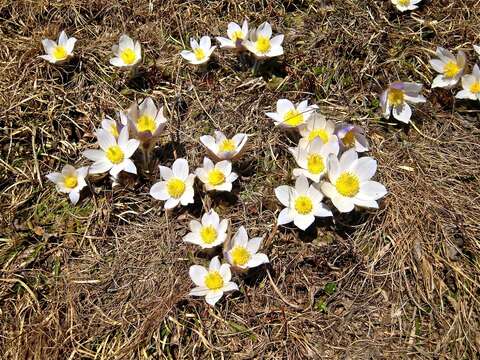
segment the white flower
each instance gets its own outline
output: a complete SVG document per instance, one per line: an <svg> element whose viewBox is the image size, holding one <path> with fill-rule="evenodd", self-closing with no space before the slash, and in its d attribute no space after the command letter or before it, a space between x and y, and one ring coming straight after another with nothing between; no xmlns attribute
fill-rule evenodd
<svg viewBox="0 0 480 360"><path fill-rule="evenodd" d="M457 93L456 98L461 99L480 100L480 67L476 64L473 69L472 74L467 74L462 77L462 84L463 90Z"/></svg>
<svg viewBox="0 0 480 360"><path fill-rule="evenodd" d="M342 123L336 127L335 132L338 138L341 149L343 151L353 148L358 152L365 152L369 150L368 140L366 139L364 129L358 126L352 124Z"/></svg>
<svg viewBox="0 0 480 360"><path fill-rule="evenodd" d="M238 286L233 282L231 280L230 264L221 264L217 255L211 261L208 270L204 267L199 265L194 265L190 267L189 274L196 287L190 291L189 295L194 296L205 296L205 299L208 304L214 306L217 301L223 296L224 292L238 290Z"/></svg>
<svg viewBox="0 0 480 360"><path fill-rule="evenodd" d="M167 201L164 205L165 209L171 209L175 207L179 204L183 206L194 203L194 191L193 187L195 176L194 174L189 174L189 168L187 160L180 157L179 159L175 160L171 168L163 166L159 166L160 170L160 175L163 180L153 185L150 191L150 195L157 200Z"/></svg>
<svg viewBox="0 0 480 360"><path fill-rule="evenodd" d="M113 45L112 50L115 57L110 59L110 64L117 67L128 67L133 66L138 63L141 59L141 46L138 41L134 42L134 40L125 34L120 37L118 45Z"/></svg>
<svg viewBox="0 0 480 360"><path fill-rule="evenodd" d="M55 183L58 191L64 193L68 193L71 203L75 205L78 201L80 197L80 192L86 185L85 179L88 173L88 167L82 167L78 169L70 165L65 165L62 170L61 173L55 172L48 174L47 177L49 180Z"/></svg>
<svg viewBox="0 0 480 360"><path fill-rule="evenodd" d="M77 39L73 37L69 38L63 30L59 35L58 42L48 39L43 39L42 42L46 55L41 55L40 57L52 63L59 63L63 62L73 55L73 50Z"/></svg>
<svg viewBox="0 0 480 360"><path fill-rule="evenodd" d="M126 117L128 120L129 128L133 138L139 139L142 143L148 143L159 138L166 125L167 120L163 112L163 106L158 109L152 98L148 97L143 100L139 99L138 102L134 102L125 113Z"/></svg>
<svg viewBox="0 0 480 360"><path fill-rule="evenodd" d="M190 41L192 51L186 50L182 50L180 54L184 59L188 61L192 64L202 64L208 61L216 46L211 46L211 40L209 36L202 36L199 43L193 37Z"/></svg>
<svg viewBox="0 0 480 360"><path fill-rule="evenodd" d="M297 163L300 167L293 170L293 174L295 177L304 176L310 179L314 182L319 182L327 171L327 159L330 154L338 155L339 151L339 145L336 136L331 136L328 143L324 144L320 138L315 138L312 142L307 144L306 147L299 146L295 148L289 148Z"/></svg>
<svg viewBox="0 0 480 360"><path fill-rule="evenodd" d="M135 165L130 158L139 146L139 141L135 139L129 139L128 128L124 127L121 131L117 140L110 132L100 129L96 134L101 150L87 150L83 152L83 155L94 162L94 164L90 166L89 173L94 174L103 173L108 171L115 179L122 170L131 173L135 174L137 173Z"/></svg>
<svg viewBox="0 0 480 360"><path fill-rule="evenodd" d="M480 46L474 45L473 46L473 47L478 56L480 57Z"/></svg>
<svg viewBox="0 0 480 360"><path fill-rule="evenodd" d="M242 150L248 139L248 135L241 133L237 134L231 138L226 137L223 132L219 131L215 131L215 137L209 135L205 135L200 137L200 142L208 149L209 155L217 161L226 160L233 160L238 158L242 154Z"/></svg>
<svg viewBox="0 0 480 360"><path fill-rule="evenodd" d="M317 107L316 105L308 105L308 100L301 101L296 107L290 100L284 99L278 99L276 106L276 112L267 112L266 115L274 120L275 125L290 128L295 128L303 124L307 121Z"/></svg>
<svg viewBox="0 0 480 360"><path fill-rule="evenodd" d="M380 100L382 107L384 117L388 119L392 112L395 119L404 123L409 123L412 114L412 110L408 103L423 103L427 100L423 96L419 94L421 92L423 85L409 82L394 82L389 87L389 88L382 93Z"/></svg>
<svg viewBox="0 0 480 360"><path fill-rule="evenodd" d="M324 144L328 143L334 137L335 125L332 121L326 120L325 116L317 112L313 112L305 122L305 123L299 126L299 131L302 137L302 138L299 142L299 146L305 147L316 138L320 138ZM312 108L317 106L315 104Z"/></svg>
<svg viewBox="0 0 480 360"><path fill-rule="evenodd" d="M213 248L221 244L223 244L227 237L228 220L224 219L220 221L219 216L213 209L203 215L200 222L195 220L190 221L189 226L191 232L186 235L182 240L186 242L198 245L204 249Z"/></svg>
<svg viewBox="0 0 480 360"><path fill-rule="evenodd" d="M126 122L122 116L122 123L108 116L106 116L102 121L101 123L102 129L109 132L117 139L121 130L126 124ZM125 122L124 124L123 122L124 120Z"/></svg>
<svg viewBox="0 0 480 360"><path fill-rule="evenodd" d="M296 226L302 230L307 229L314 221L316 217L325 217L332 216L332 212L322 203L323 197L322 193L316 189L313 185L309 186L307 178L303 176L299 176L296 180L295 187L283 185L276 188L275 193L278 200L286 207L280 213L277 221L279 226L293 221Z"/></svg>
<svg viewBox="0 0 480 360"><path fill-rule="evenodd" d="M243 45L258 58L262 59L280 56L282 55L284 51L282 45L284 39L284 35L277 35L271 38L272 34L272 30L271 26L267 21L259 26L256 30L250 33L250 38L243 41Z"/></svg>
<svg viewBox="0 0 480 360"><path fill-rule="evenodd" d="M222 37L215 37L220 44L220 48L235 49L233 48L239 49L243 48L243 40L247 39L248 33L248 25L247 20L244 21L241 28L237 23L231 22L228 24L227 33L228 38Z"/></svg>
<svg viewBox="0 0 480 360"><path fill-rule="evenodd" d="M414 10L418 8L418 5L415 5L421 2L421 0L391 0L398 10L402 12L410 10Z"/></svg>
<svg viewBox="0 0 480 360"><path fill-rule="evenodd" d="M244 227L242 225L236 233L226 249L225 257L232 266L244 269L252 268L269 262L267 255L258 252L262 241L261 237L252 238L251 240L248 239L248 235Z"/></svg>
<svg viewBox="0 0 480 360"><path fill-rule="evenodd" d="M466 61L466 57L464 51L459 51L456 58L451 52L441 47L437 47L436 53L439 59L432 59L429 61L434 70L441 74L436 76L432 83L432 88L440 87L445 88L450 88L457 84L463 73Z"/></svg>
<svg viewBox="0 0 480 360"><path fill-rule="evenodd" d="M232 165L230 161L226 160L221 161L215 164L208 157L204 157L203 163L203 167L196 169L196 174L199 179L203 182L207 191L215 190L220 191L231 191L232 187L232 183L238 178L238 175L232 171Z"/></svg>
<svg viewBox="0 0 480 360"><path fill-rule="evenodd" d="M387 191L383 185L375 181L370 180L375 174L377 167L377 161L370 157L363 157L359 159L355 149L350 149L341 156L340 160L335 156L330 156L328 162L328 175L329 181L322 182L321 189L324 194L331 199L332 203L339 211L344 213L352 211L355 206L370 208L378 208L377 200L386 195Z"/></svg>

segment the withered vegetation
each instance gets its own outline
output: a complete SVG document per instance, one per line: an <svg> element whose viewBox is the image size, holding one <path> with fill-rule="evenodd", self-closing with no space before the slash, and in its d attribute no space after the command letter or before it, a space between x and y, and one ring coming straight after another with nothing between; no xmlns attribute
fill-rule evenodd
<svg viewBox="0 0 480 360"><path fill-rule="evenodd" d="M407 80L429 84L434 75L427 62L437 46L466 50L470 70L476 58L471 45L480 43L480 3L475 0L424 0L418 12L401 14L387 1L347 0L226 1L139 0L111 1L87 0L50 1L4 0L0 4L0 180L1 200L0 297L1 357L7 359L139 359L156 358L389 359L412 357L426 359L475 359L480 351L479 299L480 291L480 113L478 103L455 101L451 90L424 90L429 102L415 109L413 120L417 129L380 119L378 95L390 81ZM193 168L200 164L205 153L198 141L200 135L221 129L230 135L240 131L251 134L248 151L236 168L241 176L231 197L197 196L195 205L166 214L147 192L158 177L158 169L125 180L126 185L112 189L108 178L96 178L75 208L46 181L45 175L66 163L87 164L80 152L94 146L94 130L104 117L148 94L166 106L170 123L156 151L155 162L170 165L176 157L185 156ZM297 101L307 98L316 103L331 120L355 122L365 128L379 167L377 178L390 190L378 211L361 212L317 222L316 230L303 233L292 227L275 228L279 206L272 190L280 184L290 183L294 163L286 149L295 141L279 131L265 115L283 97ZM211 206L231 221L233 230L244 224L252 237L266 235L264 249L272 264L237 279L242 291L227 295L215 308L189 296L188 266L208 262L194 247L181 242L189 221ZM184 63L178 54L192 36L225 34L228 21L241 22L245 17L254 26L268 20L276 32L285 34L285 55L254 76L232 53L218 50L206 74ZM108 65L112 46L124 31L142 43L145 59L135 80ZM42 37L55 38L62 29L79 39L71 63L55 67L39 59Z"/></svg>

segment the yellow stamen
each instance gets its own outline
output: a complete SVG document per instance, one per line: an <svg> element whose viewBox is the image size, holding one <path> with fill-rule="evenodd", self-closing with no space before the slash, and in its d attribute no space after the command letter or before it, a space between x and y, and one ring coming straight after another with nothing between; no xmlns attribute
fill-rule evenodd
<svg viewBox="0 0 480 360"><path fill-rule="evenodd" d="M136 55L134 50L130 48L126 48L120 53L120 57L125 64L127 65L131 65L135 62L136 58Z"/></svg>
<svg viewBox="0 0 480 360"><path fill-rule="evenodd" d="M312 200L308 197L304 195L301 195L296 198L294 206L296 211L300 214L304 215L308 214L312 211L313 207L313 205Z"/></svg>
<svg viewBox="0 0 480 360"><path fill-rule="evenodd" d="M117 125L116 124L112 124L110 127L110 133L116 138L118 138L119 134Z"/></svg>
<svg viewBox="0 0 480 360"><path fill-rule="evenodd" d="M57 61L66 59L68 56L66 49L62 46L56 46L53 50L52 54L55 59Z"/></svg>
<svg viewBox="0 0 480 360"><path fill-rule="evenodd" d="M260 35L259 35L256 42L256 49L261 53L266 53L270 50L271 46L270 39L267 37Z"/></svg>
<svg viewBox="0 0 480 360"><path fill-rule="evenodd" d="M242 31L240 30L236 30L236 31L232 33L231 40L235 42L235 41L239 40L243 40L244 39L244 35Z"/></svg>
<svg viewBox="0 0 480 360"><path fill-rule="evenodd" d="M208 175L208 181L210 185L216 186L221 184L225 182L225 176L223 172L215 168L211 170Z"/></svg>
<svg viewBox="0 0 480 360"><path fill-rule="evenodd" d="M311 131L310 132L308 137L310 142L311 142L317 137L319 137L322 141L323 143L327 143L329 139L329 135L327 131L324 129L315 129Z"/></svg>
<svg viewBox="0 0 480 360"><path fill-rule="evenodd" d="M170 196L177 199L181 197L185 191L186 185L184 181L180 179L176 178L170 178L167 183L166 188L167 186L167 191Z"/></svg>
<svg viewBox="0 0 480 360"><path fill-rule="evenodd" d="M398 89L392 88L390 88L388 92L388 100L391 105L396 107L402 105L404 102L404 97L405 95L403 91Z"/></svg>
<svg viewBox="0 0 480 360"><path fill-rule="evenodd" d="M196 47L193 51L194 54L196 59L199 61L203 60L205 57L205 53L203 49L199 47L197 49Z"/></svg>
<svg viewBox="0 0 480 360"><path fill-rule="evenodd" d="M114 146L109 147L106 152L106 157L114 164L120 164L124 159L124 155L123 151L118 145L114 145Z"/></svg>
<svg viewBox="0 0 480 360"><path fill-rule="evenodd" d="M337 179L335 183L335 187L340 194L347 197L353 197L358 194L360 186L360 182L358 177L354 174L349 172L343 172Z"/></svg>
<svg viewBox="0 0 480 360"><path fill-rule="evenodd" d="M204 281L207 288L211 290L216 290L221 289L224 285L224 281L222 277L218 271L211 271L205 276Z"/></svg>
<svg viewBox="0 0 480 360"><path fill-rule="evenodd" d="M141 115L137 120L136 126L138 131L141 132L148 131L153 134L156 129L156 124L154 118L148 115Z"/></svg>
<svg viewBox="0 0 480 360"><path fill-rule="evenodd" d="M480 93L480 81L475 81L470 87L470 91L475 94L476 94Z"/></svg>
<svg viewBox="0 0 480 360"><path fill-rule="evenodd" d="M342 143L347 147L353 147L355 144L355 135L352 129L345 134L345 135L342 140Z"/></svg>
<svg viewBox="0 0 480 360"><path fill-rule="evenodd" d="M234 266L235 265L242 266L246 264L249 260L250 258L250 254L246 248L242 246L235 246L231 251L231 258Z"/></svg>
<svg viewBox="0 0 480 360"><path fill-rule="evenodd" d="M284 122L285 123L290 126L297 126L303 123L304 118L302 114L298 111L296 109L292 109L285 113L283 118Z"/></svg>
<svg viewBox="0 0 480 360"><path fill-rule="evenodd" d="M307 168L310 173L314 174L318 174L322 173L325 169L325 166L323 158L321 155L315 153L313 154L308 155L307 162Z"/></svg>
<svg viewBox="0 0 480 360"><path fill-rule="evenodd" d="M444 66L443 72L445 77L450 78L454 78L459 73L461 69L460 68L456 62L451 60L447 63Z"/></svg>
<svg viewBox="0 0 480 360"><path fill-rule="evenodd" d="M73 175L68 175L64 177L64 184L66 188L71 189L75 188L77 186L78 182L78 180L77 176Z"/></svg>
<svg viewBox="0 0 480 360"><path fill-rule="evenodd" d="M203 226L200 231L200 236L202 241L206 244L212 244L217 238L217 234L218 236L216 229L211 225L206 225L208 226Z"/></svg>
<svg viewBox="0 0 480 360"><path fill-rule="evenodd" d="M222 152L231 152L235 150L236 146L234 141L230 139L226 139L222 141L219 146L219 151Z"/></svg>
<svg viewBox="0 0 480 360"><path fill-rule="evenodd" d="M406 6L405 7L410 5L411 1L412 0L398 0L398 4L402 6Z"/></svg>

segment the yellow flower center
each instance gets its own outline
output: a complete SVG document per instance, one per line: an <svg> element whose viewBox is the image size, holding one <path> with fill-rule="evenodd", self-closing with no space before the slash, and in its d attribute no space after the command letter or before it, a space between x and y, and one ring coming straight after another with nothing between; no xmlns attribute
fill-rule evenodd
<svg viewBox="0 0 480 360"><path fill-rule="evenodd" d="M303 119L303 114L302 114L298 111L296 109L292 109L285 113L283 118L284 122L285 123L290 126L297 126L303 123L304 117Z"/></svg>
<svg viewBox="0 0 480 360"><path fill-rule="evenodd" d="M260 35L259 35L256 42L256 49L261 53L266 53L270 50L271 46L270 39L267 37Z"/></svg>
<svg viewBox="0 0 480 360"><path fill-rule="evenodd" d="M337 179L335 183L335 187L340 194L347 197L353 197L358 194L360 186L360 182L358 177L356 175L349 172L343 172Z"/></svg>
<svg viewBox="0 0 480 360"><path fill-rule="evenodd" d="M329 135L327 131L324 129L315 129L311 131L310 132L308 137L310 142L311 142L317 137L319 137L322 141L323 143L327 143L329 139Z"/></svg>
<svg viewBox="0 0 480 360"><path fill-rule="evenodd" d="M475 94L480 93L480 81L475 81L470 87L470 91Z"/></svg>
<svg viewBox="0 0 480 360"><path fill-rule="evenodd" d="M116 124L112 124L110 127L110 133L116 138L118 138L119 134L118 129Z"/></svg>
<svg viewBox="0 0 480 360"><path fill-rule="evenodd" d="M444 66L443 72L445 77L449 78L453 78L454 77L459 73L461 69L460 68L456 62L451 60L447 63Z"/></svg>
<svg viewBox="0 0 480 360"><path fill-rule="evenodd" d="M114 146L109 147L106 152L106 156L110 161L111 163L116 164L120 164L124 159L124 155L123 151L118 145L114 145Z"/></svg>
<svg viewBox="0 0 480 360"><path fill-rule="evenodd" d="M208 181L210 185L216 186L221 184L225 182L225 176L223 172L215 168L211 170L208 175Z"/></svg>
<svg viewBox="0 0 480 360"><path fill-rule="evenodd" d="M410 5L411 0L398 0L398 4L402 6L406 6Z"/></svg>
<svg viewBox="0 0 480 360"><path fill-rule="evenodd" d="M77 176L73 175L66 175L64 179L64 184L66 188L72 189L76 187L78 183L78 181Z"/></svg>
<svg viewBox="0 0 480 360"><path fill-rule="evenodd" d="M53 50L52 54L53 56L56 60L62 60L66 59L68 55L66 49L62 46L56 46Z"/></svg>
<svg viewBox="0 0 480 360"><path fill-rule="evenodd" d="M154 118L148 115L141 115L137 120L136 126L138 131L143 132L148 131L152 134L156 129L156 124Z"/></svg>
<svg viewBox="0 0 480 360"><path fill-rule="evenodd" d="M193 50L193 52L197 60L199 61L205 58L205 53L203 49L199 47Z"/></svg>
<svg viewBox="0 0 480 360"><path fill-rule="evenodd" d="M345 134L345 135L342 140L343 144L347 147L353 147L355 144L355 135L352 129Z"/></svg>
<svg viewBox="0 0 480 360"><path fill-rule="evenodd" d="M403 104L404 102L404 96L405 96L403 91L399 89L391 88L388 92L388 100L391 105L395 106L399 106Z"/></svg>
<svg viewBox="0 0 480 360"><path fill-rule="evenodd" d="M313 207L313 205L312 201L308 196L302 195L296 198L294 206L296 211L300 214L304 215L308 214L312 211Z"/></svg>
<svg viewBox="0 0 480 360"><path fill-rule="evenodd" d="M200 236L202 241L206 244L212 244L217 238L217 234L218 236L216 229L211 225L206 225L208 226L203 226L200 231Z"/></svg>
<svg viewBox="0 0 480 360"><path fill-rule="evenodd" d="M235 246L231 251L231 258L234 266L235 265L242 266L246 264L249 260L250 258L250 254L246 248L242 246Z"/></svg>
<svg viewBox="0 0 480 360"><path fill-rule="evenodd" d="M219 151L222 152L230 152L235 150L236 146L234 141L230 139L226 139L222 141L219 146Z"/></svg>
<svg viewBox="0 0 480 360"><path fill-rule="evenodd" d="M176 178L172 178L168 180L167 185L166 184L168 194L173 198L177 198L176 199L181 197L185 191L186 186L184 181L180 179Z"/></svg>
<svg viewBox="0 0 480 360"><path fill-rule="evenodd" d="M222 277L218 271L211 271L205 276L204 281L207 288L211 290L216 290L221 289L224 285L224 281Z"/></svg>
<svg viewBox="0 0 480 360"><path fill-rule="evenodd" d="M235 42L235 41L239 40L243 40L244 39L244 35L242 31L240 30L238 30L234 32L233 33L231 37L231 40Z"/></svg>
<svg viewBox="0 0 480 360"><path fill-rule="evenodd" d="M126 48L120 53L120 57L124 63L124 64L128 65L132 65L135 61L136 59L136 55L134 50L130 48Z"/></svg>
<svg viewBox="0 0 480 360"><path fill-rule="evenodd" d="M321 155L315 153L313 154L309 154L307 160L307 168L310 173L314 174L318 174L322 173L325 169L325 166L323 158Z"/></svg>

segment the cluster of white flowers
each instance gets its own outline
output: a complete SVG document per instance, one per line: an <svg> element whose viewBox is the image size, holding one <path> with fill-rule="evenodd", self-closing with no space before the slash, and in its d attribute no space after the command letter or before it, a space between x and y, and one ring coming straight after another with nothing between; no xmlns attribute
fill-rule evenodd
<svg viewBox="0 0 480 360"><path fill-rule="evenodd" d="M277 101L277 113L266 113L278 125L298 130L301 136L297 147L289 149L298 166L292 173L296 179L294 187L286 185L279 186L275 190L276 197L285 208L281 211L278 217L278 224L283 225L292 222L301 230L305 230L315 221L315 217L326 217L333 216L332 211L322 202L325 196L329 198L331 202L341 213L353 211L354 207L378 208L377 200L387 194L384 186L377 182L370 180L376 172L377 164L373 158L365 156L359 158L358 153L368 152L369 148L363 129L357 126L343 123L335 124L316 111L316 106L309 106L306 100L296 106L291 102L285 99Z"/></svg>
<svg viewBox="0 0 480 360"><path fill-rule="evenodd" d="M262 60L283 55L283 49L282 44L285 36L281 34L272 37L272 30L271 25L267 22L263 23L256 29L249 29L246 19L242 25L232 22L229 23L227 29L227 37L216 37L222 49L232 49L239 53L245 52L246 49L257 59ZM187 61L192 64L198 65L207 63L216 47L211 45L211 38L208 36L202 36L198 42L196 39L190 39L190 50L184 50L179 54Z"/></svg>

